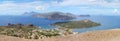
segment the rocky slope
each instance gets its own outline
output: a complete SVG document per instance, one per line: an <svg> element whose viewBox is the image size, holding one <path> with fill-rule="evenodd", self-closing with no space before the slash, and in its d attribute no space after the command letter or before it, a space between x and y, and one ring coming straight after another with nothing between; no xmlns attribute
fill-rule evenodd
<svg viewBox="0 0 120 41"><path fill-rule="evenodd" d="M24 25L22 24L12 24L8 23L8 26L0 26L0 35L4 35L16 37L27 39L40 39L45 37L49 37L60 36L72 34L74 33L70 30L66 28L62 29L62 30L58 28L54 29L41 29L31 24Z"/></svg>
<svg viewBox="0 0 120 41"><path fill-rule="evenodd" d="M118 30L108 30L94 31L88 32L77 34L73 35L75 34L66 36L53 37L49 38L44 38L36 40L32 39L27 39L19 38L8 36L0 35L0 41L120 41L119 37L120 39L120 29L116 29Z"/></svg>

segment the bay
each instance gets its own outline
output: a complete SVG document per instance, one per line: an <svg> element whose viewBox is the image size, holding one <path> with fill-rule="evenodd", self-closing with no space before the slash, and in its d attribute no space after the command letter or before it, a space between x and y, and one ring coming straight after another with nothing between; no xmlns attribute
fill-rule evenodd
<svg viewBox="0 0 120 41"><path fill-rule="evenodd" d="M48 20L43 18L39 18L28 16L0 16L0 26L5 26L9 23L15 24L19 23L24 24L34 24L34 25L42 28L43 29L49 29L56 28L54 26L50 26L50 24L57 22L62 22L65 20ZM91 21L97 22L101 24L101 26L93 27L89 28L85 28L75 29L72 31L77 32L84 32L88 31L101 30L111 29L120 28L120 16L92 16L88 17L79 17L76 19L74 19L75 21L80 20L86 19L93 20Z"/></svg>

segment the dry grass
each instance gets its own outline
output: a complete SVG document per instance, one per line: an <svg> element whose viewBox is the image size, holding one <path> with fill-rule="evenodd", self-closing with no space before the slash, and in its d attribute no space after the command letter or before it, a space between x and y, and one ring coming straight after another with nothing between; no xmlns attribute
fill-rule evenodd
<svg viewBox="0 0 120 41"><path fill-rule="evenodd" d="M77 34L76 35L62 36L49 38L45 38L37 40L29 39L25 39L19 38L8 36L0 35L0 41L120 41L120 30L118 29L116 30L109 30L95 31L89 32Z"/></svg>

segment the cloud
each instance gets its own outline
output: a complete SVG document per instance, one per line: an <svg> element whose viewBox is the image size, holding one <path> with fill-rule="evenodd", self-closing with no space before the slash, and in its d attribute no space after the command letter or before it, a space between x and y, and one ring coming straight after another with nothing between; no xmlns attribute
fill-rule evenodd
<svg viewBox="0 0 120 41"><path fill-rule="evenodd" d="M90 10L88 9L92 7L93 8L97 7L98 9L98 7L103 8L120 8L120 1L118 0L110 0L112 1L106 0L62 0L59 2L55 0L55 1L46 2L42 1L38 1L28 2L22 2L8 1L4 1L0 3L0 14L2 12L4 14L11 14L12 13L13 14L14 12L14 15L19 15L25 12L34 11L41 11L50 10L48 9L52 7L53 10L55 8L56 10L56 8L61 10L62 9L60 8L65 9L67 7L71 7L74 8L78 7L80 9L86 9ZM69 9L69 12L71 10L72 12L72 9ZM62 7L66 7L65 8L62 8ZM75 10L78 11L80 10Z"/></svg>
<svg viewBox="0 0 120 41"><path fill-rule="evenodd" d="M119 10L118 9L114 9L113 12L114 13L119 13Z"/></svg>
<svg viewBox="0 0 120 41"><path fill-rule="evenodd" d="M43 6L36 6L35 9L38 10L45 10L45 7Z"/></svg>
<svg viewBox="0 0 120 41"><path fill-rule="evenodd" d="M16 3L13 1L5 1L1 3L0 4L0 12L4 13L2 14L14 13L21 13L21 14L28 11L40 10L44 10L48 8L48 4L44 3L41 1L28 2L24 3ZM14 14L12 14L12 15L13 15ZM16 15L17 14L15 14L15 15Z"/></svg>
<svg viewBox="0 0 120 41"><path fill-rule="evenodd" d="M92 6L97 5L98 6L105 7L108 8L106 7L116 8L120 8L120 1L118 0L111 0L109 3L109 0L64 0L58 4L60 5L58 6L78 6L83 5Z"/></svg>

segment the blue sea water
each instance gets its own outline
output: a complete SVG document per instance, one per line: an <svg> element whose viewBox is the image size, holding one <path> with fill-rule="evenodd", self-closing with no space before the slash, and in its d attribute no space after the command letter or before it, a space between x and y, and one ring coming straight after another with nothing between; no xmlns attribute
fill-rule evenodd
<svg viewBox="0 0 120 41"><path fill-rule="evenodd" d="M49 29L54 28L54 26L50 26L50 24L57 22L62 22L62 20L48 20L43 18L39 18L28 16L0 16L0 26L7 26L9 24L7 23L18 24L18 23L25 24L34 24L34 25L42 28L43 29Z"/></svg>
<svg viewBox="0 0 120 41"><path fill-rule="evenodd" d="M43 18L39 18L27 16L0 16L0 26L4 26L8 24L9 23L18 24L16 23L29 24L34 24L35 26L39 26L44 29L50 29L55 27L49 25L56 22L61 22L64 20L48 20ZM79 17L76 19L75 20L89 19L95 22L97 22L101 24L101 26L94 27L88 28L75 29L72 31L79 32L91 31L98 30L102 30L109 29L120 28L120 16L93 16L89 17Z"/></svg>
<svg viewBox="0 0 120 41"><path fill-rule="evenodd" d="M79 17L79 18L75 20L89 19L93 21L101 24L100 26L88 28L75 29L73 30L76 32L84 32L89 31L102 30L113 29L120 28L120 16L93 16L89 17L82 17L84 18Z"/></svg>

